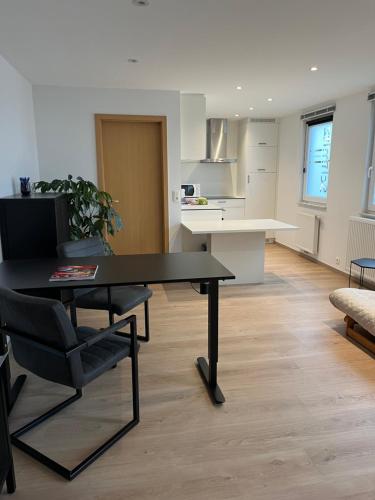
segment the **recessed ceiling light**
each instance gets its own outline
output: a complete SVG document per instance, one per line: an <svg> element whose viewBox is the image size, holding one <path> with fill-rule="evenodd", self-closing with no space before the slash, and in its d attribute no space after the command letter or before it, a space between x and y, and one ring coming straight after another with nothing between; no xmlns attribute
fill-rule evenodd
<svg viewBox="0 0 375 500"><path fill-rule="evenodd" d="M240 90L238 91L242 90L242 86L241 85L237 85L239 86L236 86L236 90Z"/></svg>
<svg viewBox="0 0 375 500"><path fill-rule="evenodd" d="M249 110L252 111L254 110L254 107L249 107Z"/></svg>
<svg viewBox="0 0 375 500"><path fill-rule="evenodd" d="M133 58L128 58L128 62L131 63L135 64L139 62L139 59Z"/></svg>
<svg viewBox="0 0 375 500"><path fill-rule="evenodd" d="M311 72L314 72L318 70L318 67L316 66L312 66L310 69Z"/></svg>
<svg viewBox="0 0 375 500"><path fill-rule="evenodd" d="M268 98L267 99L268 102L272 102L273 100L274 99L270 97Z"/></svg>
<svg viewBox="0 0 375 500"><path fill-rule="evenodd" d="M132 4L136 6L148 6L149 4L149 0L132 0Z"/></svg>
<svg viewBox="0 0 375 500"><path fill-rule="evenodd" d="M235 117L239 117L240 116L237 112L235 115Z"/></svg>

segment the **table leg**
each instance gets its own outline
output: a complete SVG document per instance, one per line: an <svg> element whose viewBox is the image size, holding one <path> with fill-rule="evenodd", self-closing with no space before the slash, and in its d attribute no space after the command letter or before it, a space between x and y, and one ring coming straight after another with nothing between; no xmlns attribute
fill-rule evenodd
<svg viewBox="0 0 375 500"><path fill-rule="evenodd" d="M215 404L219 404L224 403L225 399L223 394L217 382L218 343L218 326L219 304L219 291L218 280L210 280L208 290L208 361L203 357L197 358L197 367L205 383L210 396Z"/></svg>
<svg viewBox="0 0 375 500"><path fill-rule="evenodd" d="M7 489L8 494L11 494L15 492L16 488L16 484L15 473L14 469L13 460L12 462L8 472L6 479Z"/></svg>

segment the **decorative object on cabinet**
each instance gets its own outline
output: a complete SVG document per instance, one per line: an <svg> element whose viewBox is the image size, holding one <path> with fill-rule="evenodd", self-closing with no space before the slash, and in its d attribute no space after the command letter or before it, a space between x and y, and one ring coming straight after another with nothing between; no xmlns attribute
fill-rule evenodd
<svg viewBox="0 0 375 500"><path fill-rule="evenodd" d="M67 194L70 235L70 240L80 240L91 237L98 236L102 239L107 254L113 253L111 248L105 237L106 232L112 236L123 227L121 219L117 212L113 207L113 200L110 194L97 188L95 184L79 176L75 182L70 174L67 179L63 180L56 179L51 182L41 181L35 183L35 189L40 190L43 194L50 191L57 192L63 192Z"/></svg>
<svg viewBox="0 0 375 500"><path fill-rule="evenodd" d="M29 196L31 191L30 184L30 178L28 177L20 177L20 189L22 196Z"/></svg>

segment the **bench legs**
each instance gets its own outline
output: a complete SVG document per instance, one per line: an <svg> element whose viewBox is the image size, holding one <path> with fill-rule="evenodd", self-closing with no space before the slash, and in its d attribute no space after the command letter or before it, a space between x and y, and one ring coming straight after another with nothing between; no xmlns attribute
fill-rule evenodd
<svg viewBox="0 0 375 500"><path fill-rule="evenodd" d="M351 317L347 316L345 317L346 327L346 333L347 337L351 338L356 342L360 344L372 353L375 354L375 339L372 335L362 328L357 330L355 327L357 324Z"/></svg>

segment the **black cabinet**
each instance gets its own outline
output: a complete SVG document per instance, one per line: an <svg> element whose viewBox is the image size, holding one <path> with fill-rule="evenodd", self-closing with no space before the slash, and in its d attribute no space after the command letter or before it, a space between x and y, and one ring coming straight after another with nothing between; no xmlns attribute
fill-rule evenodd
<svg viewBox="0 0 375 500"><path fill-rule="evenodd" d="M56 245L69 240L69 227L67 198L65 194L59 193L53 193L39 194L35 193L27 197L16 195L0 198L0 231L3 260L42 258L56 257ZM44 292L36 292L35 294L53 298L61 299L65 302L71 296L64 292L49 290Z"/></svg>
<svg viewBox="0 0 375 500"><path fill-rule="evenodd" d="M68 209L66 194L33 194L28 197L16 195L0 198L0 228L3 260L51 257L56 257L56 245L69 239Z"/></svg>

